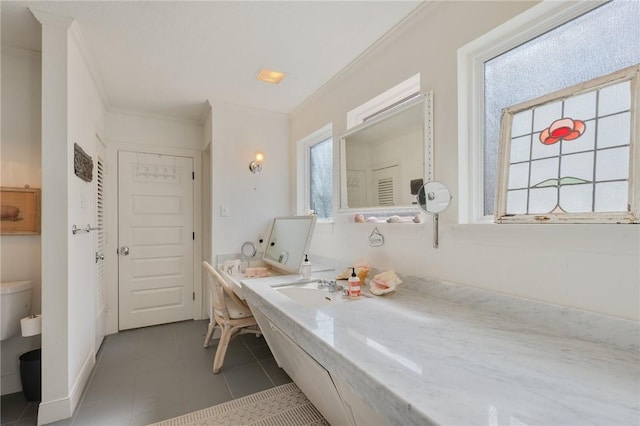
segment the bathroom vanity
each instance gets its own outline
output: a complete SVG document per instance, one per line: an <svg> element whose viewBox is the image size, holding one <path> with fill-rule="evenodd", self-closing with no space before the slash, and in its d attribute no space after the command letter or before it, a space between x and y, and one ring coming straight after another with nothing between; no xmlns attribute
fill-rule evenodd
<svg viewBox="0 0 640 426"><path fill-rule="evenodd" d="M333 425L377 425L382 424L415 425L437 424L450 425L636 425L640 423L640 364L637 323L496 295L494 302L488 292L450 288L409 279L395 292L382 297L364 297L355 301L317 289L317 283L301 282L298 274L242 280L242 289L277 361ZM335 278L335 272L314 272L313 278Z"/></svg>

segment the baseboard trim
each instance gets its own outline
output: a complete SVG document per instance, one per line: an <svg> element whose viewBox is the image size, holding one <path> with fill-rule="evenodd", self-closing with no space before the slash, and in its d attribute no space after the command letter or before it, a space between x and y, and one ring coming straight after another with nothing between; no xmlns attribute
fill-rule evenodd
<svg viewBox="0 0 640 426"><path fill-rule="evenodd" d="M66 397L52 401L41 402L39 406L37 422L38 426L69 418L71 417L73 412L71 409L70 397Z"/></svg>
<svg viewBox="0 0 640 426"><path fill-rule="evenodd" d="M72 417L74 410L78 405L82 396L85 387L88 382L95 365L95 354L92 350L87 357L74 384L68 397L62 398L52 401L41 402L39 406L37 423L39 426L66 419Z"/></svg>
<svg viewBox="0 0 640 426"><path fill-rule="evenodd" d="M71 390L71 400L72 412L80 402L84 390L88 382L92 372L96 363L96 357L94 351L91 351L86 358L79 375Z"/></svg>

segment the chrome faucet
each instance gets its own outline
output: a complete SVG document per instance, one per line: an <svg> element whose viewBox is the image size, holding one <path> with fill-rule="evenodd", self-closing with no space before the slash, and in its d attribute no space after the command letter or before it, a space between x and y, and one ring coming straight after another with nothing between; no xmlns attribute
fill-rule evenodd
<svg viewBox="0 0 640 426"><path fill-rule="evenodd" d="M334 292L341 291L343 287L334 280L329 280L319 279L317 285L318 289L322 289L324 288L328 289L329 292Z"/></svg>

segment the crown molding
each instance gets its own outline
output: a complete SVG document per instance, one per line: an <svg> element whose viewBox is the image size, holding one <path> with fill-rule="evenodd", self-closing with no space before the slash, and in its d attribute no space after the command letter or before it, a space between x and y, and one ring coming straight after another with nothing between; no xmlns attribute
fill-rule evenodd
<svg viewBox="0 0 640 426"><path fill-rule="evenodd" d="M205 102L205 107L203 108L203 112L201 117L199 121L199 124L204 125L209 117L212 113L212 105L208 98Z"/></svg>
<svg viewBox="0 0 640 426"><path fill-rule="evenodd" d="M43 26L45 25L57 27L63 29L69 28L74 21L74 19L69 17L62 16L54 14L41 10L33 8L29 8L29 10L34 16Z"/></svg>

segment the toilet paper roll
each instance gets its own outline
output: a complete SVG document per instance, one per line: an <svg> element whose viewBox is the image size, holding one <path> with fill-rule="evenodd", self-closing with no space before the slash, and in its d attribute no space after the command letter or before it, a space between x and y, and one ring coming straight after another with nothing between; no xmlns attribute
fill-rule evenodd
<svg viewBox="0 0 640 426"><path fill-rule="evenodd" d="M41 325L42 315L32 315L24 318L20 321L22 336L25 337L32 336L36 335L41 334Z"/></svg>

